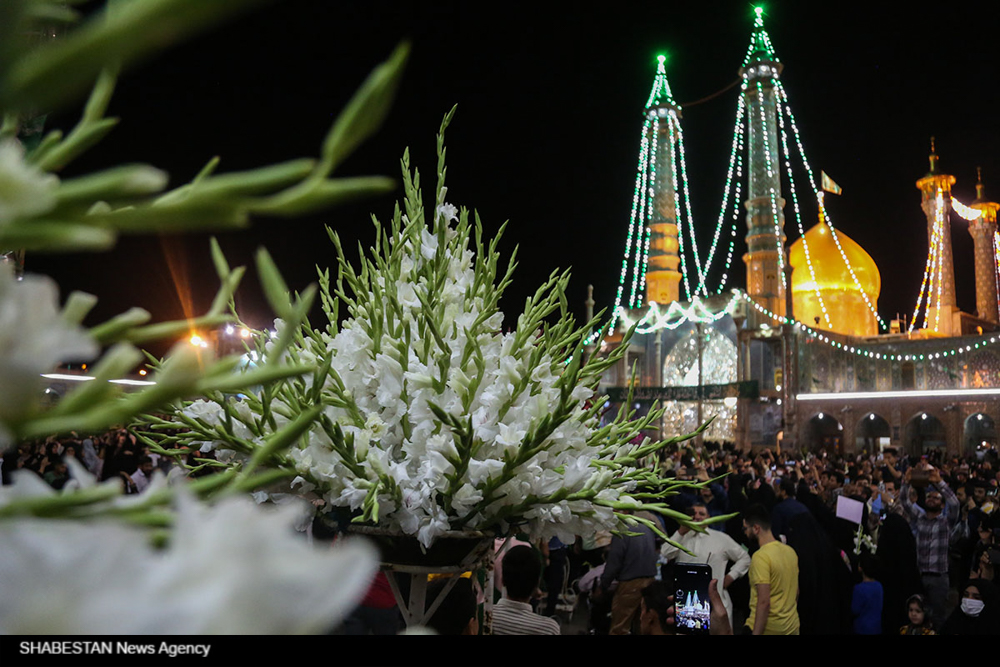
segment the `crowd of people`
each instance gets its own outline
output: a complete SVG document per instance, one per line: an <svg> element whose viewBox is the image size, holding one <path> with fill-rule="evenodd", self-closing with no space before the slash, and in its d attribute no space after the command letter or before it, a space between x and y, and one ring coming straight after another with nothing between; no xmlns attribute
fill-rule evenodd
<svg viewBox="0 0 1000 667"><path fill-rule="evenodd" d="M504 619L513 605L522 616L516 633L506 621L494 626L494 634L553 634L552 625L541 620L560 620L564 635L570 629L567 618L555 613L556 602L568 597L586 601L589 634L669 634L677 631L674 612L678 602L674 574L678 564L703 563L711 569L712 634L1000 635L1000 603L994 581L1000 555L999 465L993 449L970 457L949 456L934 450L920 456L902 456L893 448L851 455L807 454L745 453L707 442L703 448L680 450L661 463L674 477L704 482L703 488L682 492L669 499L672 512L683 512L696 521L728 516L702 532L678 524L671 513L643 512L641 518L657 522L671 539L663 542L644 522L633 527L631 535L581 535L573 546L554 541L529 547L520 543L519 569L532 559L546 567L535 577L533 595L508 590L498 606ZM472 596L472 587L464 586L451 594ZM473 609L468 598L464 607L446 606L442 609Z"/></svg>
<svg viewBox="0 0 1000 667"><path fill-rule="evenodd" d="M1000 603L994 573L1000 562L1000 470L995 449L962 458L933 450L921 456L902 456L893 448L857 454L742 452L728 445L706 444L676 451L658 464L670 476L703 484L668 498L669 513L642 512L630 535L599 534L579 536L573 545L554 540L536 545L517 539L498 542L497 575L491 630L494 634L565 634L571 628L565 612L584 613L584 632L595 635L674 632L675 572L678 564L701 563L711 570L712 631L752 634L1000 634ZM157 469L168 475L198 476L212 471L194 458L211 458L211 453L192 452L186 468L155 454L124 429L97 436L56 438L17 445L2 453L2 484L10 484L16 470L32 470L55 489L74 488L74 470L85 470L99 480L120 479L127 493L144 493ZM381 575L342 633L398 632L402 622L387 580ZM456 628L466 633L485 596L470 580L453 587L428 624L446 633ZM690 529L674 520L682 512L698 523L724 516L705 530ZM657 524L671 540L664 541L645 522Z"/></svg>
<svg viewBox="0 0 1000 667"><path fill-rule="evenodd" d="M157 470L172 476L197 476L211 472L194 458L211 459L212 452L192 452L187 461L188 467L178 465L174 460L154 453L126 429L117 429L106 433L81 437L74 434L62 438L51 437L40 441L19 443L3 451L0 466L3 485L12 485L15 471L28 470L35 473L56 490L78 486L81 481L74 478L73 468L68 462L71 458L82 469L98 480L121 479L126 494L140 494L146 490Z"/></svg>

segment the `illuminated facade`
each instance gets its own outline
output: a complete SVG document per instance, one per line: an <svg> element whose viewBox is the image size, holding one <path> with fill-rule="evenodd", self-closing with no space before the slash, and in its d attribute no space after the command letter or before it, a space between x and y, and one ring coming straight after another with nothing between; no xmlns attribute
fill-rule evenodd
<svg viewBox="0 0 1000 667"><path fill-rule="evenodd" d="M997 444L996 424L1000 421L1000 334L998 300L1000 281L1000 241L996 218L1000 205L987 200L979 183L976 201L967 207L951 196L955 177L942 172L932 144L929 173L917 181L927 225L928 257L913 318L888 324L877 313L882 277L871 255L833 224L820 187L839 194L840 188L811 170L780 74L782 70L758 11L750 46L740 72L742 80L723 202L707 253L700 255L689 200L678 106L670 95L661 58L646 111L630 228L614 312L616 332L601 343L602 350L619 343L623 331L636 324L636 333L621 364L607 373L602 384L621 401L634 367L636 407L658 400L665 405L664 435L689 432L709 417L716 418L705 437L748 447L828 448L851 451L894 445L916 455L933 446L964 454ZM977 314L962 313L955 303L955 261L950 240L952 212L967 221L975 246ZM726 288L740 222L746 222L746 290ZM797 148L811 198L797 190L789 153ZM712 290L706 281L712 261L725 257L721 282ZM819 223L805 230L803 211L815 202ZM798 232L796 242L786 246L786 194L789 218Z"/></svg>

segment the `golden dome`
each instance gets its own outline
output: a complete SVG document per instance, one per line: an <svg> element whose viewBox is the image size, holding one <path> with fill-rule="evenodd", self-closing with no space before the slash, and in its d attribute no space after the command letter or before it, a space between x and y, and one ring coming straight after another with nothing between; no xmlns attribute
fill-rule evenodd
<svg viewBox="0 0 1000 667"><path fill-rule="evenodd" d="M789 261L793 271L791 282L795 318L809 325L848 335L867 336L878 334L877 321L865 301L862 290L873 306L877 306L881 283L879 270L871 256L858 244L842 232L837 231L837 237L857 280L852 276L828 225L823 220L790 246ZM806 258L807 244L815 279L810 273ZM821 310L825 304L830 323ZM817 295L817 291L822 296L822 306Z"/></svg>

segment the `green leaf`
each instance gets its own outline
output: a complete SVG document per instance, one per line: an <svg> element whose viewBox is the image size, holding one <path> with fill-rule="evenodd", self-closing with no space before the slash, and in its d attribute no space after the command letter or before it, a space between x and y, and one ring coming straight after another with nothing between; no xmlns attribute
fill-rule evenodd
<svg viewBox="0 0 1000 667"><path fill-rule="evenodd" d="M107 250L114 246L117 236L113 230L99 228L76 222L68 222L35 219L35 220L18 221L0 229L0 250L20 249L53 252L70 252Z"/></svg>
<svg viewBox="0 0 1000 667"><path fill-rule="evenodd" d="M89 206L96 200L110 201L117 199L151 194L160 191L166 186L168 178L166 173L149 165L138 164L120 166L79 177L62 181L55 192L59 206L78 204Z"/></svg>
<svg viewBox="0 0 1000 667"><path fill-rule="evenodd" d="M363 198L384 194L394 191L397 186L396 180L386 177L375 176L324 180L307 180L301 184L267 198L249 202L246 207L253 213L283 217L295 217L304 215L337 205Z"/></svg>
<svg viewBox="0 0 1000 667"><path fill-rule="evenodd" d="M99 13L65 38L42 46L21 56L10 63L0 87L0 102L5 108L26 109L54 109L71 101L85 90L86 86L109 64L131 64L171 45L183 38L188 38L238 13L260 4L260 0L237 0L215 1L195 0L143 0L127 3L106 15Z"/></svg>
<svg viewBox="0 0 1000 667"><path fill-rule="evenodd" d="M289 291L276 265L267 250L262 247L257 251L256 260L259 277L266 298L270 307L281 318L287 320L292 317L292 306L289 299Z"/></svg>
<svg viewBox="0 0 1000 667"><path fill-rule="evenodd" d="M324 177L330 173L362 143L377 131L387 116L410 51L410 44L404 41L395 50L388 60L376 68L369 76L338 117L323 143L321 162L317 169L317 175Z"/></svg>

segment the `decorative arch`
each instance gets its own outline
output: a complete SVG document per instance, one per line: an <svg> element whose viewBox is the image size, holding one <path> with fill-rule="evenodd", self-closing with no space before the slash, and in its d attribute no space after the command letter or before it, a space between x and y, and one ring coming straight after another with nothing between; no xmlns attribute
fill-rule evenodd
<svg viewBox="0 0 1000 667"><path fill-rule="evenodd" d="M943 422L937 416L925 411L915 414L909 419L904 428L903 446L907 454L919 456L932 449L938 449L947 450L947 431Z"/></svg>
<svg viewBox="0 0 1000 667"><path fill-rule="evenodd" d="M891 437L891 428L889 422L880 415L870 411L859 420L855 428L855 447L857 451L880 452L884 447L889 445Z"/></svg>
<svg viewBox="0 0 1000 667"><path fill-rule="evenodd" d="M996 447L998 440L996 424L994 419L986 413L980 412L971 415L964 421L963 438L963 455L973 455L981 447Z"/></svg>
<svg viewBox="0 0 1000 667"><path fill-rule="evenodd" d="M839 420L829 413L819 412L811 417L804 425L804 445L811 451L816 451L822 448L831 453L843 454L843 426Z"/></svg>

